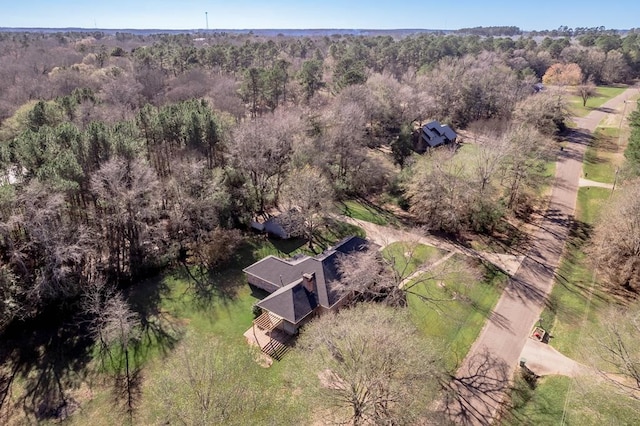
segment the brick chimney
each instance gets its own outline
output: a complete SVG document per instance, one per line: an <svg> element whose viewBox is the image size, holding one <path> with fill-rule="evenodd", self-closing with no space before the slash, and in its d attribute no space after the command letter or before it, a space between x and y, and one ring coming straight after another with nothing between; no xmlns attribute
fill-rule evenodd
<svg viewBox="0 0 640 426"><path fill-rule="evenodd" d="M311 293L315 294L316 292L316 284L315 273L305 273L302 275L303 279L303 284L306 289Z"/></svg>

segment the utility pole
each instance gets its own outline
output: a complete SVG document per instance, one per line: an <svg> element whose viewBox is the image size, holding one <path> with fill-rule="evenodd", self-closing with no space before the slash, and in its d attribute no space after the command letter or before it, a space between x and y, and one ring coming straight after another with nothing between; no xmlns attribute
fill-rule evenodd
<svg viewBox="0 0 640 426"><path fill-rule="evenodd" d="M206 27L207 32L209 28L208 23L208 12L205 12L206 26Z"/></svg>
<svg viewBox="0 0 640 426"><path fill-rule="evenodd" d="M623 122L624 122L627 104L628 100L624 100L624 105L621 119L620 120L619 127L618 131L619 130L618 140L617 142L618 148L620 147L620 143L622 134L621 130Z"/></svg>

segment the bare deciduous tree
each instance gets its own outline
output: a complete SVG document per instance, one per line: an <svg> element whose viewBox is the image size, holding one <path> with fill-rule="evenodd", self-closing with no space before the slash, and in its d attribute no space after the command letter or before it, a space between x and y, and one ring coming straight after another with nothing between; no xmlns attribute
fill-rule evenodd
<svg viewBox="0 0 640 426"><path fill-rule="evenodd" d="M492 118L509 118L514 105L524 94L514 72L506 66L501 58L495 54L485 52L475 57L469 55L459 58L447 57L440 61L430 74L430 78L425 79L424 91L435 102L432 106L432 113L435 117L449 121L456 125L462 126L477 120Z"/></svg>
<svg viewBox="0 0 640 426"><path fill-rule="evenodd" d="M132 417L139 395L139 370L131 366L131 347L140 337L140 320L138 315L132 311L121 293L117 292L101 279L97 279L86 293L84 301L84 310L93 316L91 329L95 339L99 342L104 364L108 359L111 368L116 371L114 391L117 403L124 400L127 413Z"/></svg>
<svg viewBox="0 0 640 426"><path fill-rule="evenodd" d="M347 256L342 256L337 267L341 277L338 288L341 293L346 294L350 302L380 302L392 306L406 306L406 296L394 276L394 272L381 253L370 248L365 251Z"/></svg>
<svg viewBox="0 0 640 426"><path fill-rule="evenodd" d="M587 341L585 355L593 367L599 372L601 377L609 383L622 394L630 398L640 401L640 347L637 342L640 337L640 305L636 302L627 308L611 307L601 318L601 325L594 334L587 337Z"/></svg>
<svg viewBox="0 0 640 426"><path fill-rule="evenodd" d="M315 320L305 328L299 342L299 350L304 358L305 369L311 372L311 378L318 388L318 404L330 411L329 420L356 425L373 424L415 424L433 417L431 402L439 383L439 371L433 346L419 338L408 317L408 312L380 305L363 303L337 313L329 313Z"/></svg>
<svg viewBox="0 0 640 426"><path fill-rule="evenodd" d="M324 130L322 141L324 145L317 159L322 159L325 164L314 163L319 167L326 167L335 181L337 188L349 190L354 177L360 173L362 166L367 161L365 144L366 118L364 106L354 99L357 89L351 88L342 92L327 111L324 117Z"/></svg>
<svg viewBox="0 0 640 426"><path fill-rule="evenodd" d="M101 243L103 254L108 257L108 267L118 280L135 275L155 260L151 258L151 254L161 242L159 214L160 202L157 198L158 179L153 169L141 160L129 160L114 158L105 163L91 178L91 189L95 197L98 212L97 223L101 233L105 238Z"/></svg>
<svg viewBox="0 0 640 426"><path fill-rule="evenodd" d="M409 295L424 303L432 303L435 309L440 309L436 303L457 299L461 301L467 300L463 294L457 294L452 298L437 296L431 290L432 286L452 279L461 282L476 282L481 274L478 268L472 262L462 261L451 253L447 254L438 252L425 258L421 258L420 252L422 245L416 242L409 241L394 244L394 248L381 252L370 249L348 256L343 256L338 263L338 269L341 277L337 288L351 303L374 302L397 307L407 306Z"/></svg>
<svg viewBox="0 0 640 426"><path fill-rule="evenodd" d="M310 249L313 249L313 241L315 232L333 206L334 196L333 190L328 180L319 170L308 165L303 168L294 170L288 175L283 187L282 194L282 201L281 205L287 210L297 210L303 219L302 223L304 227L303 232L307 239Z"/></svg>
<svg viewBox="0 0 640 426"><path fill-rule="evenodd" d="M630 68L625 59L624 54L616 50L612 50L606 53L606 60L604 61L602 78L604 82L609 84L627 82L631 73Z"/></svg>
<svg viewBox="0 0 640 426"><path fill-rule="evenodd" d="M264 116L254 120L247 121L239 125L233 132L230 145L231 154L240 173L244 174L250 187L251 197L257 212L262 214L269 207L277 202L281 185L288 168L293 147L296 138L301 132L302 126L299 116L293 111L289 112L279 108L273 115Z"/></svg>
<svg viewBox="0 0 640 426"><path fill-rule="evenodd" d="M453 152L441 150L423 158L415 166L414 174L407 186L407 192L410 202L410 211L415 215L417 219L431 229L454 233L458 233L467 227L469 219L472 196L469 185L470 180L464 166L458 162L453 160Z"/></svg>
<svg viewBox="0 0 640 426"><path fill-rule="evenodd" d="M87 265L95 260L94 242L87 226L70 223L63 194L52 190L34 179L25 189L15 202L13 215L0 228L2 234L2 244L11 273L7 277L7 284L12 283L21 287L21 292L12 291L13 295L22 294L23 309L27 312L36 307L54 300L70 298L80 293L82 283L86 282L88 274ZM19 277L17 282L10 280L11 276Z"/></svg>
<svg viewBox="0 0 640 426"><path fill-rule="evenodd" d="M233 350L230 346L214 340L202 341L187 337L186 344L178 349L160 373L157 380L151 384L150 392L155 396L154 416L156 421L167 421L173 424L198 425L204 426L213 424L240 425L265 421L271 423L264 417L270 412L274 415L276 406L282 409L280 418L289 420L286 415L286 404L274 401L275 394L272 389L265 389L260 386L260 380L257 376L259 368L247 347L242 350Z"/></svg>
<svg viewBox="0 0 640 426"><path fill-rule="evenodd" d="M562 91L548 88L546 90L528 97L517 104L514 113L515 121L519 123L529 125L545 135L554 136L566 129L566 121L569 115L566 98Z"/></svg>
<svg viewBox="0 0 640 426"><path fill-rule="evenodd" d="M620 191L606 207L595 227L590 252L593 256L593 261L605 278L613 291L622 290L637 293L640 289L640 181L635 180L622 187Z"/></svg>
<svg viewBox="0 0 640 426"><path fill-rule="evenodd" d="M589 99L597 95L597 89L592 79L591 79L577 87L577 92L581 98L583 102L583 107L586 107L586 104Z"/></svg>
<svg viewBox="0 0 640 426"><path fill-rule="evenodd" d="M520 125L511 128L502 136L506 142L506 156L502 171L502 182L506 189L507 207L515 211L524 211L529 208L527 195L527 191L539 187L544 181L544 161L551 159L550 141L528 125Z"/></svg>

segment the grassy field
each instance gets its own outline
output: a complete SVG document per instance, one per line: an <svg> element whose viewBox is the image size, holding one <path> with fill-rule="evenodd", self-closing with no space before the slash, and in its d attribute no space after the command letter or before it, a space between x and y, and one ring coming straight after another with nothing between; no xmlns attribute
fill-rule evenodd
<svg viewBox="0 0 640 426"><path fill-rule="evenodd" d="M583 99L579 96L570 91L569 100L571 114L577 116L585 116L591 112L591 111L600 107L609 100L622 93L626 90L626 87L620 87L598 86L597 89L597 96L588 99L586 106L583 106Z"/></svg>
<svg viewBox="0 0 640 426"><path fill-rule="evenodd" d="M608 183L613 183L615 178L616 169L620 164L623 158L619 153L622 149L618 145L619 129L608 127L598 127L594 133L592 141L585 153L583 165L583 170L585 178L599 182Z"/></svg>
<svg viewBox="0 0 640 426"><path fill-rule="evenodd" d="M417 268L428 262L431 263L443 256L446 253L434 247L406 242L398 242L388 245L383 251L384 256L392 261L396 269L406 277L414 273Z"/></svg>
<svg viewBox="0 0 640 426"><path fill-rule="evenodd" d="M630 399L618 397L616 391L604 384L596 377L582 377L579 384L572 381L569 377L559 376L547 376L539 379L533 389L521 379L516 381L515 390L511 400L515 408L503 418L501 424L513 426L559 425L557 424L594 426L605 425L636 425L639 413L637 403Z"/></svg>
<svg viewBox="0 0 640 426"><path fill-rule="evenodd" d="M352 218L369 222L379 225L397 224L398 222L397 218L391 213L371 203L364 200L347 200L336 203L341 214Z"/></svg>
<svg viewBox="0 0 640 426"><path fill-rule="evenodd" d="M506 283L506 276L494 270L485 270L483 266L467 263L471 260L460 255L455 255L439 268L442 272L434 277L420 278L415 282L409 284L408 302L412 317L419 329L428 337L440 342L444 349L442 355L448 369L454 370L464 358L483 327L490 313L497 302Z"/></svg>
<svg viewBox="0 0 640 426"><path fill-rule="evenodd" d="M181 337L186 333L192 336L192 341L202 341L212 338L221 339L228 348L248 348L242 334L253 324L252 305L259 300L251 292L240 269L258 259L257 253L266 249L255 241L251 241L239 251L230 268L212 280L212 292L208 294L199 294L195 291L194 284L178 271L162 279L160 283L149 282L138 285L129 297L135 303L157 293L158 286L163 288L157 307L157 317L162 317L164 321L155 328L155 335L164 337L145 340L137 352L147 352L152 356L146 356L143 365L144 382L142 386L143 397L137 409L137 416L133 423L148 424L155 415L153 407L157 404L146 390L146 381L152 381L163 370L165 364L177 356L174 349L181 345ZM70 418L72 424L110 425L122 416L122 412L114 407L108 386L93 387L93 399L85 404L80 412ZM283 392L281 380L273 378L279 375L275 373L264 379L274 382L275 389ZM263 370L256 362L255 370ZM175 339L166 335L175 335ZM263 245L271 245L268 241Z"/></svg>
<svg viewBox="0 0 640 426"><path fill-rule="evenodd" d="M428 338L438 342L443 351L441 355L445 361L446 367L453 371L464 357L482 329L488 316L497 302L507 281L506 276L496 270L489 269L462 255L456 254L435 268L416 277L406 285L408 304L411 316L418 329ZM394 257L396 270L403 271L403 276L409 276L425 263L432 263L447 253L426 245L397 242L386 247L383 252L386 257Z"/></svg>
<svg viewBox="0 0 640 426"><path fill-rule="evenodd" d="M539 380L535 389L531 388L523 379L517 377L512 396L512 403L514 408L503 420L502 424L511 426L532 425L553 425L560 424L563 414L565 397L570 385L570 378L562 376L549 376Z"/></svg>
<svg viewBox="0 0 640 426"><path fill-rule="evenodd" d="M248 235L231 260L218 272L210 273L199 286L182 267L164 276L138 283L130 288L126 295L130 304L143 320L141 338L130 350L131 369L140 368L142 380L138 390L142 396L136 404L136 414L131 424L154 424L158 402L149 390L159 375L166 371L167 364L175 360L186 345L214 340L232 353L236 350L250 351L242 333L251 327L253 318L252 306L265 294L253 294L241 269L269 254L284 256L305 252L312 254L304 242L273 240L260 235ZM110 425L127 423L122 404L114 404L113 368L99 361L94 350L94 358L82 372L68 372L83 384L72 396L82 407L66 421L72 424ZM247 373L258 380L257 387L286 399L282 404L267 407L263 418L278 419L283 424L297 424L303 418L308 418L306 404L291 393L287 357L266 369L255 363L251 364ZM362 229L343 223L335 223L320 233L315 249L318 252L348 235L365 235ZM13 389L15 394L25 387L20 384ZM190 271L195 277L202 278L195 270ZM23 417L16 420L19 425L26 421ZM118 355L115 351L113 363L117 363ZM271 420L264 424L278 424ZM176 394L184 389L175 389ZM38 367L34 366L34 377ZM70 379L64 378L66 384Z"/></svg>

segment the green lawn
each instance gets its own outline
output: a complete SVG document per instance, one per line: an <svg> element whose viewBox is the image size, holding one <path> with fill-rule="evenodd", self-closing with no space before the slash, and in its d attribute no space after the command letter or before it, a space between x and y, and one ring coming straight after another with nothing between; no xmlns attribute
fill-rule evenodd
<svg viewBox="0 0 640 426"><path fill-rule="evenodd" d="M462 360L477 337L498 300L507 281L507 277L498 271L478 264L475 260L459 254L455 255L432 270L418 276L406 285L408 303L412 318L418 329L428 338L436 341L443 350L442 355L447 368L453 371ZM396 242L386 247L383 251L384 255L395 260L395 266L405 277L410 275L425 263L431 263L444 256L446 252L425 245L402 242Z"/></svg>
<svg viewBox="0 0 640 426"><path fill-rule="evenodd" d="M380 225L397 224L398 220L393 215L393 214L384 209L364 200L347 200L336 203L340 213L346 216Z"/></svg>
<svg viewBox="0 0 640 426"><path fill-rule="evenodd" d="M581 97L572 93L569 97L569 102L572 114L576 116L585 116L591 112L591 111L600 107L609 100L622 93L626 90L626 87L620 87L598 86L597 89L597 96L588 99L586 106L583 106L583 101Z"/></svg>
<svg viewBox="0 0 640 426"><path fill-rule="evenodd" d="M514 407L507 415L502 424L511 426L530 425L553 425L560 424L564 409L565 396L570 384L570 378L562 376L550 376L539 379L535 389L531 389L524 380L520 378L516 378L514 389L512 393L512 403Z"/></svg>
<svg viewBox="0 0 640 426"><path fill-rule="evenodd" d="M139 283L132 287L128 295L129 301L142 315L149 324L144 328L141 341L132 354L133 366L141 366L145 382L154 380L172 357L178 356L174 350L185 342L196 342L214 339L222 341L230 350L235 349L250 350L242 333L251 328L253 317L252 306L265 294L253 294L241 270L268 254L287 256L303 252L311 254L304 242L273 240L257 235L249 235L233 257L219 272L209 275L206 284L198 286L189 276L185 270L179 268L163 277ZM287 424L287 415L295 416L291 423L297 423L300 418L309 418L305 411L308 407L301 401L297 401L289 386L288 360L286 356L282 361L274 363L268 370L255 363L253 374L261 380L261 386L267 387L276 394L286 395L287 402L281 416L279 407L273 407L274 413L267 413L264 417L282 418L283 424ZM98 368L96 375L97 379L92 386L92 397L90 401L83 401L82 409L68 420L73 424L107 425L117 423L123 412L113 408L113 399L110 395L109 378L104 376L105 369ZM365 235L361 229L341 222L324 229L319 235L320 244L315 248L317 252L350 234ZM143 383L142 387L143 399L139 405L137 423L144 424L156 415L151 411L155 402ZM187 333L191 338L182 340Z"/></svg>
<svg viewBox="0 0 640 426"><path fill-rule="evenodd" d="M440 258L446 253L441 250L427 245L406 242L395 242L384 248L383 255L392 261L396 269L406 278L415 272L417 268L428 262L433 262Z"/></svg>
<svg viewBox="0 0 640 426"><path fill-rule="evenodd" d="M615 156L619 149L617 144L618 142L619 129L608 127L598 127L593 134L592 142L587 149L585 153L583 165L583 170L585 178L599 182L608 183L613 183L615 178L617 163Z"/></svg>
<svg viewBox="0 0 640 426"><path fill-rule="evenodd" d="M454 370L464 358L483 327L499 298L506 283L506 276L496 271L486 270L481 265L469 265L470 260L462 255L455 255L442 266L444 274L436 277L409 284L408 302L412 317L418 328L428 337L440 342L444 349L442 355L448 369ZM476 268L484 272L480 276L472 270Z"/></svg>
<svg viewBox="0 0 640 426"><path fill-rule="evenodd" d="M596 377L584 378L577 384L567 377L561 376L549 376L538 379L535 389L531 389L523 380L517 378L512 395L512 403L514 407L505 417L501 424L515 426L560 425L564 419L564 425L587 425L591 426L608 425L636 425L638 417L638 404L630 398L623 398ZM565 400L568 393L569 399Z"/></svg>

